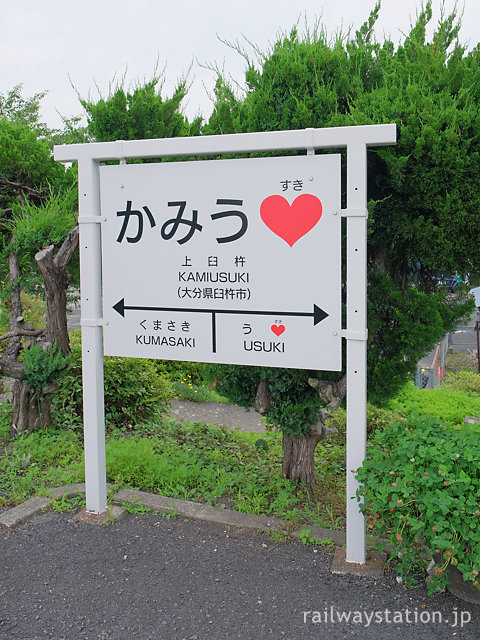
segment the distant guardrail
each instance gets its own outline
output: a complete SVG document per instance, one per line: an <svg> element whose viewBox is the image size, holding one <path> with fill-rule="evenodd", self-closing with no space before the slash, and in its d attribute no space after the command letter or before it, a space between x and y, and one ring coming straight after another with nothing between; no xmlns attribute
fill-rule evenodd
<svg viewBox="0 0 480 640"><path fill-rule="evenodd" d="M418 368L415 376L415 385L421 389L431 389L440 387L444 374L445 364L447 353L449 348L455 351L477 353L478 363L478 369L480 374L479 336L480 332L479 321L477 320L475 325L467 326L460 326L450 333L437 345L431 367L426 367Z"/></svg>
<svg viewBox="0 0 480 640"><path fill-rule="evenodd" d="M445 362L449 346L450 334L447 334L443 340L437 344L431 366L427 367L417 368L415 379L415 385L421 389L431 389L439 387L444 376Z"/></svg>

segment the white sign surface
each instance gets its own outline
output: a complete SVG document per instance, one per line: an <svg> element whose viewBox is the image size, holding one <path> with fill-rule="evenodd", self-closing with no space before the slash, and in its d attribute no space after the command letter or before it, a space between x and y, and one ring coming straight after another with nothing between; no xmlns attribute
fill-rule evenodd
<svg viewBox="0 0 480 640"><path fill-rule="evenodd" d="M340 155L309 155L290 157L119 165L100 167L102 230L104 353L110 355L326 370L341 370L341 268Z"/></svg>

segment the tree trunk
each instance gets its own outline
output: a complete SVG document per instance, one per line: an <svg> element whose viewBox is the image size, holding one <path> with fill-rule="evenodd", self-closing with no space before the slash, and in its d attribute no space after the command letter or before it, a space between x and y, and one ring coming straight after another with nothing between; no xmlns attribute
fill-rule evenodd
<svg viewBox="0 0 480 640"><path fill-rule="evenodd" d="M303 437L289 436L283 435L283 452L282 475L287 478L294 480L299 480L305 483L310 490L315 483L314 462L314 451L321 438L317 435L312 435L308 434Z"/></svg>
<svg viewBox="0 0 480 640"><path fill-rule="evenodd" d="M11 430L11 436L13 437L27 431L30 433L37 429L48 427L51 423L50 414L51 396L52 388L47 388L38 395L34 391L29 385L22 381L15 380L12 390L14 409Z"/></svg>
<svg viewBox="0 0 480 640"><path fill-rule="evenodd" d="M14 383L12 391L13 397L14 413L11 428L11 436L16 435L26 430L32 430L34 423L30 422L33 416L31 407L32 390L25 382L24 365L17 359L22 347L22 336L29 335L33 338L40 334L24 321L19 285L20 271L19 259L17 254L9 254L10 288L10 329L6 351L0 359L0 373L14 378Z"/></svg>
<svg viewBox="0 0 480 640"><path fill-rule="evenodd" d="M325 428L326 421L331 417L328 411L338 409L346 393L346 377L345 375L337 382L329 382L316 378L310 378L307 383L316 390L321 400L326 404L327 408L321 410L317 423L310 426L309 431L302 437L283 435L283 450L284 454L282 468L282 473L284 477L305 482L309 492L315 483L314 470L314 453L318 442L337 430L333 427Z"/></svg>
<svg viewBox="0 0 480 640"><path fill-rule="evenodd" d="M375 269L377 273L384 274L387 272L387 268L389 255L389 248L384 246L382 247L378 247L374 252L373 258L373 262Z"/></svg>
<svg viewBox="0 0 480 640"><path fill-rule="evenodd" d="M271 410L273 405L273 401L269 386L268 380L262 378L259 383L257 389L254 405L255 410L263 416Z"/></svg>
<svg viewBox="0 0 480 640"><path fill-rule="evenodd" d="M283 439L283 454L282 475L287 478L294 480L299 480L305 483L309 492L315 483L314 458L315 449L319 441L336 432L336 428L326 428L325 424L330 415L326 409L322 409L317 423L310 426L309 430L303 437L291 436L284 434Z"/></svg>
<svg viewBox="0 0 480 640"><path fill-rule="evenodd" d="M346 394L346 375L343 375L339 381L335 382L331 382L316 378L309 378L308 382L311 387L316 390L320 398L329 410L334 410L338 408Z"/></svg>
<svg viewBox="0 0 480 640"><path fill-rule="evenodd" d="M11 294L10 305L10 332L2 337L9 340L6 351L0 358L0 374L14 377L13 394L14 412L11 429L12 436L26 431L31 432L38 428L43 428L50 424L50 409L53 386L34 392L32 388L26 384L23 364L17 360L22 347L22 336L28 336L33 340L44 332L26 324L24 320L19 288L20 271L19 260L17 254L10 254L9 259ZM35 257L44 281L47 310L47 328L45 334L46 342L55 343L64 356L69 353L69 343L66 310L66 291L70 280L66 271L69 262L78 246L78 226L69 232L56 255L53 254L53 245L38 252Z"/></svg>
<svg viewBox="0 0 480 640"><path fill-rule="evenodd" d="M13 415L10 433L12 438L24 432L30 433L37 429L48 427L51 423L50 412L51 400L51 396L42 390L38 394L23 380L15 380L12 389Z"/></svg>
<svg viewBox="0 0 480 640"><path fill-rule="evenodd" d="M46 341L54 343L64 356L70 352L67 322L67 314L66 310L67 302L66 292L69 284L69 279L66 269L71 258L78 245L78 226L70 231L56 255L53 254L54 246L52 245L38 252L35 256L36 261L44 281L47 313L46 314Z"/></svg>
<svg viewBox="0 0 480 640"><path fill-rule="evenodd" d="M13 400L13 417L11 427L11 437L18 435L26 430L25 426L30 425L31 401L32 392L30 387L24 382L15 379L12 390Z"/></svg>

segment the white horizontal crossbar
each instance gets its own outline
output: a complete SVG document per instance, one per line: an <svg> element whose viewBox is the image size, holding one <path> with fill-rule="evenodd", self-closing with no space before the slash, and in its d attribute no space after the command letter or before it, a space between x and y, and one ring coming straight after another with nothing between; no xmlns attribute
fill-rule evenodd
<svg viewBox="0 0 480 640"><path fill-rule="evenodd" d="M97 224L106 221L106 217L96 216L79 216L77 220L78 224Z"/></svg>
<svg viewBox="0 0 480 640"><path fill-rule="evenodd" d="M346 338L347 340L366 341L368 338L368 330L362 331L351 331L347 329L341 331L341 336L342 338Z"/></svg>
<svg viewBox="0 0 480 640"><path fill-rule="evenodd" d="M80 323L81 327L92 327L105 326L109 323L105 321L104 322L103 318L95 319L81 318Z"/></svg>
<svg viewBox="0 0 480 640"><path fill-rule="evenodd" d="M231 153L242 153L327 148L343 148L353 143L364 144L368 146L391 145L396 143L396 124L383 124L343 127L313 128L295 130L171 138L95 143L61 145L53 147L55 160L69 162L84 159L100 161L148 157L189 156Z"/></svg>

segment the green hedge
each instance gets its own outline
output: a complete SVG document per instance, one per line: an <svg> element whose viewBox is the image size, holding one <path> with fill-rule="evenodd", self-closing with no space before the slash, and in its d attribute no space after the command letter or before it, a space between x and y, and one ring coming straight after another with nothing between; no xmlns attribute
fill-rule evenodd
<svg viewBox="0 0 480 640"><path fill-rule="evenodd" d="M398 568L406 581L417 568L425 568L425 550L436 560L431 589L446 584L448 564L456 566L465 580L479 588L480 556L480 451L478 444L478 433L467 425L460 430L441 425L436 419L412 414L407 420L395 423L388 428L376 432L363 465L357 472L357 478L362 485L356 495L366 501L359 508L368 514L369 529L376 535L389 541L393 549L393 556L400 558Z"/></svg>
<svg viewBox="0 0 480 640"><path fill-rule="evenodd" d="M107 356L104 361L105 417L107 428L134 428L139 422L147 420L157 413L166 411L173 396L173 390L169 381L157 373L154 363L150 360ZM58 382L58 389L53 399L52 408L52 424L57 427L81 428L83 421L82 372L81 349L78 336L74 335L72 340L71 362L68 368Z"/></svg>

